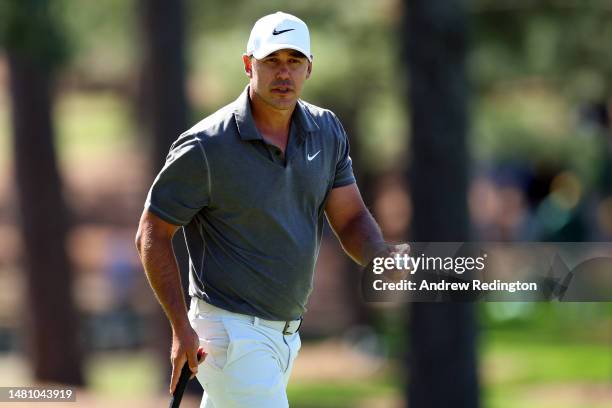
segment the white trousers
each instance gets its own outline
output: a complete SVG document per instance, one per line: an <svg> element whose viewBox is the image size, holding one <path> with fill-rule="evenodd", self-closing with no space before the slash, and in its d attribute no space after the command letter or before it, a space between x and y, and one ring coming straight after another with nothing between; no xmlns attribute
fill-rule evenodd
<svg viewBox="0 0 612 408"><path fill-rule="evenodd" d="M191 325L199 336L201 346L207 354L205 361L199 365L197 378L205 391L200 408L285 408L289 407L286 390L294 360L301 346L301 341L298 333L283 335L281 330L264 326L259 319L249 316L230 312L213 306L201 300L192 298L189 314Z"/></svg>

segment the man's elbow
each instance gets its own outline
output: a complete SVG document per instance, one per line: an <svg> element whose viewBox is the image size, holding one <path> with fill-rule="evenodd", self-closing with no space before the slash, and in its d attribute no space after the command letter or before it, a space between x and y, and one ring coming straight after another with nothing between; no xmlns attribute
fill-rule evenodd
<svg viewBox="0 0 612 408"><path fill-rule="evenodd" d="M143 238L142 230L140 226L139 227L136 233L134 242L137 250L140 256L142 254Z"/></svg>
<svg viewBox="0 0 612 408"><path fill-rule="evenodd" d="M140 220L136 234L134 240L135 245L138 252L141 257L142 257L147 241L150 240L151 234L154 231L153 226L147 217L143 216Z"/></svg>
<svg viewBox="0 0 612 408"><path fill-rule="evenodd" d="M136 233L134 242L137 250L141 258L154 247L158 248L161 246L172 246L172 238L178 227L167 223L159 219L155 216L149 213L145 213L141 218L138 229Z"/></svg>

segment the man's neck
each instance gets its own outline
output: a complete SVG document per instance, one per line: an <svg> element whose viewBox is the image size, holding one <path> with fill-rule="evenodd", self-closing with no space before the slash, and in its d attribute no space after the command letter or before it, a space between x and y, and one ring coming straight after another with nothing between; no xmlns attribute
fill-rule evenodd
<svg viewBox="0 0 612 408"><path fill-rule="evenodd" d="M290 109L284 110L276 109L265 102L254 92L250 88L249 95L253 119L258 130L264 134L269 136L287 134L289 130L290 123L292 115L295 109L295 105Z"/></svg>

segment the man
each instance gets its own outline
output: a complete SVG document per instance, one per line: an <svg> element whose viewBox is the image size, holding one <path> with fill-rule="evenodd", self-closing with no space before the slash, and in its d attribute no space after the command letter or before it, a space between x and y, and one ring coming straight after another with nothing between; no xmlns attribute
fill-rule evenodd
<svg viewBox="0 0 612 408"><path fill-rule="evenodd" d="M405 246L395 247L385 244L378 227L363 202L353 176L347 136L333 112L311 105L299 99L304 84L312 72L309 31L305 23L292 15L278 12L259 19L252 30L242 62L250 82L242 95L234 102L208 117L180 136L172 146L165 165L151 187L140 222L136 242L148 279L171 324L173 335L171 393L176 385L181 368L186 361L205 389L201 407L288 407L286 387L292 365L300 345L298 330L312 286L314 266L318 254L325 215L348 255L363 266L377 253L393 254L407 250ZM172 237L179 227L183 229L190 257L190 283L191 307L187 313L171 242ZM196 352L200 344L207 354L199 372Z"/></svg>

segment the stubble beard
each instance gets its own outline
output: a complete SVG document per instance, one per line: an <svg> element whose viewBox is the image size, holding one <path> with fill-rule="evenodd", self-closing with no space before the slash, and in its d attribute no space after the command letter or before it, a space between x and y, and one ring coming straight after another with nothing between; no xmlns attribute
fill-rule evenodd
<svg viewBox="0 0 612 408"><path fill-rule="evenodd" d="M297 102L297 97L289 99L279 98L275 98L273 93L268 97L262 96L260 92L254 91L254 94L263 102L267 105L275 109L280 110L290 110L294 108Z"/></svg>

